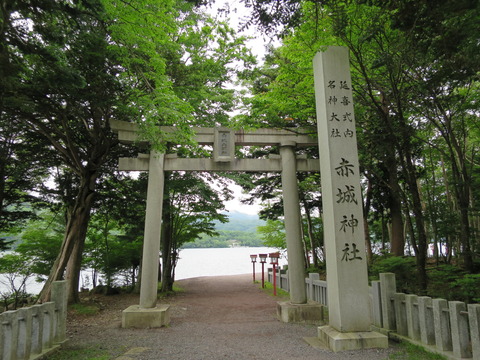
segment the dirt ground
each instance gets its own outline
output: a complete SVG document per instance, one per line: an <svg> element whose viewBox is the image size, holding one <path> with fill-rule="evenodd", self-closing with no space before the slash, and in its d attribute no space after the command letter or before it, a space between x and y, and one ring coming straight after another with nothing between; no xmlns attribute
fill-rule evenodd
<svg viewBox="0 0 480 360"><path fill-rule="evenodd" d="M253 284L251 275L240 275L221 277L205 277L183 280L176 283L183 291L171 297L158 301L171 304L171 323L169 327L152 329L121 329L122 311L131 305L138 304L138 295L126 294L109 296L95 295L84 296L84 301L92 303L101 309L96 315L79 315L70 309L68 319L68 333L69 341L64 345L64 349L76 349L89 347L107 350L111 359L127 360L132 359L263 359L271 360L310 359L387 359L394 349L374 349L355 352L333 353L325 349L310 346L303 339L307 337L316 337L318 327L310 325L284 324L276 319L276 303L280 298L269 295L262 290L260 284Z"/></svg>

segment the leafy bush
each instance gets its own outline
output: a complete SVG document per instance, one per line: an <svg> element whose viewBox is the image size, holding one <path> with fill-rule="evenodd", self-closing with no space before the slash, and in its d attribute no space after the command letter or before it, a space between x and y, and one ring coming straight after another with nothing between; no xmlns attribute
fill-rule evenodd
<svg viewBox="0 0 480 360"><path fill-rule="evenodd" d="M416 274L415 261L415 257L399 257L391 255L386 255L384 256L378 256L374 258L369 270L370 280L379 280L379 273L385 273L389 272L394 273L396 277L397 291L399 292L412 293L416 293L417 278Z"/></svg>
<svg viewBox="0 0 480 360"><path fill-rule="evenodd" d="M325 263L323 262L319 262L319 264L316 268L313 264L308 265L310 266L306 268L306 272L307 274L312 273L321 273L319 274L325 273Z"/></svg>
<svg viewBox="0 0 480 360"><path fill-rule="evenodd" d="M459 299L454 288L457 280L465 275L465 272L456 266L449 264L441 264L433 268L429 269L428 274L429 276L428 295L435 298L441 298L449 300Z"/></svg>
<svg viewBox="0 0 480 360"><path fill-rule="evenodd" d="M480 302L480 274L467 274L463 278L459 278L452 284L456 287L456 291L457 297L461 297L461 300L467 303Z"/></svg>

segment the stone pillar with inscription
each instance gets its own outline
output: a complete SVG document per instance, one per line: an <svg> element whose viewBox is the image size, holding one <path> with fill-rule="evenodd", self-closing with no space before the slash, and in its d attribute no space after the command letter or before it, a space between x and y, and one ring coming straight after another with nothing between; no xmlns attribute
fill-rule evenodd
<svg viewBox="0 0 480 360"><path fill-rule="evenodd" d="M329 326L319 327L319 336L332 350L337 351L376 347L388 347L387 337L370 331L371 321L365 246L363 227L363 216L356 135L351 82L349 67L348 49L344 47L332 46L325 51L317 54L314 59L314 70L321 177L325 247L328 290Z"/></svg>

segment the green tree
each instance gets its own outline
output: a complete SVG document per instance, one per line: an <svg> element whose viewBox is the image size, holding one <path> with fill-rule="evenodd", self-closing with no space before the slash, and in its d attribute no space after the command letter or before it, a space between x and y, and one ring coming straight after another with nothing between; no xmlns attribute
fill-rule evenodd
<svg viewBox="0 0 480 360"><path fill-rule="evenodd" d="M63 236L65 229L64 218L62 213L56 213L45 211L38 215L38 219L29 221L20 235L21 241L15 250L15 252L24 258L29 259L32 263L30 269L32 273L36 275L38 280L44 281L48 276L55 261L62 243Z"/></svg>
<svg viewBox="0 0 480 360"><path fill-rule="evenodd" d="M270 30L281 24L284 45L309 58L324 45L334 44L348 46L351 52L352 73L356 98L357 122L364 131L360 132L360 146L371 151L361 153L361 160L369 179L386 190L383 194L370 186L371 204L386 210L392 227L391 250L398 255L402 255L407 235L415 251L420 281L424 289L426 285L425 263L426 251L429 240L428 233L436 233L441 238L446 236L429 229L438 222L426 220L424 199L421 194L427 189L429 176L422 167L427 142L443 155L437 166L447 169L444 185L445 192L450 198L447 202L458 218L458 250L467 269L472 270L472 246L477 239L471 231L478 226L475 200L471 195L477 150L473 135L477 132L472 125L478 121L478 105L473 96L477 88L479 64L476 54L479 46L475 28L480 14L478 2L358 1L342 1L330 0L318 2L282 2L275 8L270 1L249 1L255 9L251 20ZM403 234L404 220L408 231Z"/></svg>
<svg viewBox="0 0 480 360"><path fill-rule="evenodd" d="M259 94L258 108L280 108L284 102L298 117L293 119L306 127L315 122L313 91L313 82L311 58L326 45L344 45L350 48L351 54L353 86L357 105L363 116L356 118L360 127L377 127L376 131L368 132L377 138L370 138L370 147L375 146L377 157L369 164L377 164L380 160L388 180L383 176L378 181L388 184L391 202L384 207L390 209L393 222L397 228L403 229L402 215L403 205L415 214L410 223L410 234L417 256L419 277L425 289L426 283L425 265L427 242L424 226L424 217L418 184L417 153L420 144L412 136L415 132L409 114L405 109L412 92L408 91L411 84L410 79L401 76L403 70L402 57L397 51L404 43L398 32L389 28L389 17L377 8L366 5L360 5L338 1L333 1L326 4L304 2L302 9L302 22L291 34L283 37L283 46L275 52L278 54L276 77L268 86L268 92ZM403 254L403 240L402 232L394 232L399 236L391 242L396 253ZM399 170L409 190L408 194L403 191L398 178ZM370 169L370 176L379 174L377 167ZM308 93L299 89L310 89ZM283 90L287 96L280 95ZM295 99L296 106L290 102ZM373 122L363 122L367 119Z"/></svg>
<svg viewBox="0 0 480 360"><path fill-rule="evenodd" d="M120 101L125 102L126 88L120 84L118 74L122 72L107 42L103 19L104 13L99 3L62 3L40 2L34 6L15 1L4 18L9 22L5 29L13 33L5 37L4 49L10 57L20 68L17 88L13 89L16 94L15 106L12 110L25 125L48 141L62 163L70 171L76 193L67 211L67 222L63 244L45 287L40 296L40 300L48 299L51 282L62 278L65 268L70 291L69 298L72 302L78 299L78 280L84 241L97 180L101 167L107 160L109 151L116 141L109 129L108 122L111 117L120 118L126 115L125 109L115 105Z"/></svg>
<svg viewBox="0 0 480 360"><path fill-rule="evenodd" d="M145 138L158 147L166 140L188 143L193 112L200 104L191 91L174 90L176 83L171 72L180 61L183 71L201 64L202 53L191 59L186 55L193 55L191 31L198 31L205 44L217 41L217 45L205 50L205 74L192 88L202 91L213 88L217 97L203 101L204 112L212 113L215 106L222 114L229 110L221 104L232 99L231 91L224 91L221 80L226 80L232 70L225 65L244 50L228 28L218 23L203 27L208 18L189 15L194 5L184 2L161 2L144 1L134 4L98 0L69 3L53 3L45 0L30 4L19 1L3 4L1 61L15 69L13 78L8 78L9 92L2 99L10 96L15 99L8 109L33 131L43 137L56 152L55 160L62 164L61 173L62 184L70 195L66 204L67 222L64 240L60 253L40 297L41 302L47 299L51 282L61 278L65 271L70 287L69 301L78 301L79 273L86 233L97 185L117 143L109 125L110 119L127 120L134 119L141 123ZM168 136L157 131L157 124L175 125L179 132ZM176 78L181 85L181 73L176 72ZM193 80L194 74L185 79ZM216 70L223 68L222 75Z"/></svg>
<svg viewBox="0 0 480 360"><path fill-rule="evenodd" d="M145 176L141 176L137 179L121 174L112 174L105 177L99 186L98 195L96 199L88 232L83 267L92 269L92 283L93 287L97 286L99 274L105 279L107 293L116 285L128 285L135 289L136 282L141 260L141 253L144 227L143 229L145 209L145 195L146 180ZM124 280L119 280L120 275Z"/></svg>
<svg viewBox="0 0 480 360"><path fill-rule="evenodd" d="M0 282L9 291L3 291L1 294L6 309L12 303L13 309L17 309L20 304L28 295L26 291L26 284L29 278L31 278L33 274L31 268L33 264L32 259L23 257L22 255L13 253L11 254L4 254L0 259L0 272L3 276Z"/></svg>
<svg viewBox="0 0 480 360"><path fill-rule="evenodd" d="M161 242L162 260L162 291L171 291L173 286L175 269L178 258L178 252L182 245L200 238L201 234L216 235L214 221L226 222L229 218L221 212L224 210L223 201L231 199L231 191L225 187L220 191L216 191L209 185L216 176L208 175L200 176L195 172L187 173L172 172L168 176L165 188L163 210L163 221Z"/></svg>
<svg viewBox="0 0 480 360"><path fill-rule="evenodd" d="M281 249L286 249L286 238L284 226L283 222L279 220L270 220L270 219L266 221L266 225L257 227L257 231L261 237L265 246L270 247Z"/></svg>

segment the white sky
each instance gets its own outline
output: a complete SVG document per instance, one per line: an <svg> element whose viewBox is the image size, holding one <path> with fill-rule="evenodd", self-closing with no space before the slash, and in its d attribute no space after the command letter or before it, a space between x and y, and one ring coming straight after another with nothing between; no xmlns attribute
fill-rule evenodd
<svg viewBox="0 0 480 360"><path fill-rule="evenodd" d="M277 38L272 38L263 34L254 26L251 27L243 31L240 31L241 26L250 16L249 11L240 0L216 0L209 11L213 16L217 16L221 20L226 20L225 14L218 11L218 9L225 8L230 9L230 14L227 15L230 26L238 32L241 35L253 37L253 39L249 40L247 44L251 48L252 52L257 58L257 60L261 63L266 52L264 47L269 44L279 45Z"/></svg>
<svg viewBox="0 0 480 360"><path fill-rule="evenodd" d="M227 7L231 10L228 16L230 26L237 31L241 35L250 36L255 37L247 43L250 48L251 48L252 52L257 58L258 62L262 62L265 52L265 47L267 43L273 40L262 35L260 33L255 27L251 27L245 31L240 32L240 28L243 21L247 19L249 15L248 11L239 0L216 0L209 12L214 16L218 16L220 20L225 20L225 17L224 13L219 13L217 9ZM254 215L258 214L261 207L258 203L251 205L247 205L240 203L240 199L248 197L248 194L243 194L241 187L232 182L230 188L233 190L235 198L233 200L225 202L226 209L231 213L236 212Z"/></svg>
<svg viewBox="0 0 480 360"><path fill-rule="evenodd" d="M245 198L249 195L247 194L243 194L241 187L233 183L230 188L234 191L235 198L230 201L226 201L224 204L227 210L231 213L235 212L247 214L252 215L257 215L261 207L258 202L253 205L247 205L240 203L240 199Z"/></svg>

